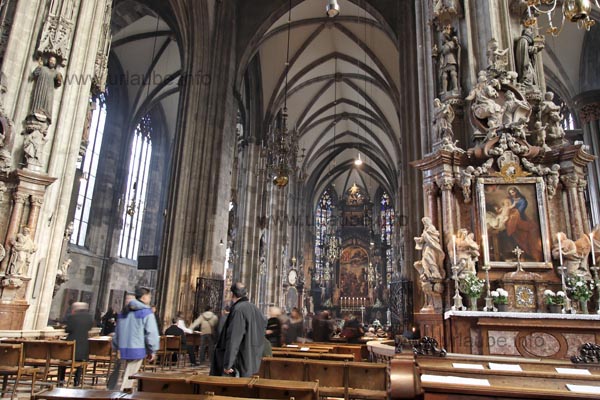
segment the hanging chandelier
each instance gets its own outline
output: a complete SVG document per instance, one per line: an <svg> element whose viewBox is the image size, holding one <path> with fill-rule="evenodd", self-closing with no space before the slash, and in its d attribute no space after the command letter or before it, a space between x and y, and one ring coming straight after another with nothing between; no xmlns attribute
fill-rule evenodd
<svg viewBox="0 0 600 400"><path fill-rule="evenodd" d="M525 26L533 26L538 24L538 16L542 14L547 16L548 23L548 27L545 32L554 36L558 36L564 27L565 20L575 23L577 23L578 28L588 30L597 22L590 17L594 3L599 10L600 4L598 0L527 0L527 14L524 23ZM559 11L562 16L561 21L559 26L555 26L553 21L555 16Z"/></svg>
<svg viewBox="0 0 600 400"><path fill-rule="evenodd" d="M296 128L290 132L288 128L288 113L287 104L288 82L291 21L291 14L292 6L290 0L289 4L285 72L284 105L278 114L274 128L269 134L268 153L268 159L267 163L269 171L272 177L273 184L279 187L285 187L289 183L290 175L297 172L298 136Z"/></svg>

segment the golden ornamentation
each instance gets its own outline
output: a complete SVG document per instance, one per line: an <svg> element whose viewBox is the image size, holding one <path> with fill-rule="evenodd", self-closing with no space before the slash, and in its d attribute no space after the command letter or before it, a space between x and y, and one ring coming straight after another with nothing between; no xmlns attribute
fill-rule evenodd
<svg viewBox="0 0 600 400"><path fill-rule="evenodd" d="M505 182L510 183L514 183L519 178L526 177L531 175L531 173L524 171L521 166L517 163L505 163L499 172L494 172L490 175L502 178Z"/></svg>

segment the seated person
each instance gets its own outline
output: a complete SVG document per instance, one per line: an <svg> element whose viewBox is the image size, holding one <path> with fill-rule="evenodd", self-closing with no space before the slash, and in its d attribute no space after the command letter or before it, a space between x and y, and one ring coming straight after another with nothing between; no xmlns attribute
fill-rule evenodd
<svg viewBox="0 0 600 400"><path fill-rule="evenodd" d="M193 346L187 345L185 333L178 325L178 321L176 318L172 318L172 323L165 331L165 335L177 336L181 336L181 342L182 348L186 348L190 359L190 363L195 366L200 364L196 363L196 358ZM173 354L172 359L173 362L177 362L177 354Z"/></svg>

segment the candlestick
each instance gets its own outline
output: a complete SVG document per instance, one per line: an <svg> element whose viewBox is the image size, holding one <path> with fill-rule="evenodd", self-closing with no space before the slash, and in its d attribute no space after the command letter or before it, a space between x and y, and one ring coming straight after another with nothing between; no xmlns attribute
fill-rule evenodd
<svg viewBox="0 0 600 400"><path fill-rule="evenodd" d="M595 233L591 232L589 234L591 246L592 261L592 265L596 266L596 262L594 250L594 234Z"/></svg>
<svg viewBox="0 0 600 400"><path fill-rule="evenodd" d="M456 240L456 235L453 234L452 236L453 252L453 257L454 265L457 265L457 257Z"/></svg>
<svg viewBox="0 0 600 400"><path fill-rule="evenodd" d="M455 294L453 298L454 302L453 306L450 308L455 311L464 310L467 308L462 304L462 298L459 291L459 285L458 270L459 266L455 264L451 268L453 274L452 277L455 283Z"/></svg>
<svg viewBox="0 0 600 400"><path fill-rule="evenodd" d="M562 267L563 263L562 246L561 242L560 233L557 234L558 243L559 253L559 258L560 264Z"/></svg>

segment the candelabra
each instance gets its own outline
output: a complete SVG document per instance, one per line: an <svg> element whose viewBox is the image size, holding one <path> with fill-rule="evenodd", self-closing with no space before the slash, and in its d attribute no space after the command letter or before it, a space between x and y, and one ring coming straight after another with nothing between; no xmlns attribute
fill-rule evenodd
<svg viewBox="0 0 600 400"><path fill-rule="evenodd" d="M463 311L467 309L462 302L462 297L459 290L459 279L458 274L459 268L459 264L455 263L451 268L453 274L452 279L454 280L455 286L454 304L451 308L454 311Z"/></svg>
<svg viewBox="0 0 600 400"><path fill-rule="evenodd" d="M571 303L571 299L568 297L567 292L567 288L565 280L565 274L566 268L561 262L561 265L557 267L558 270L561 277L562 290L565 294L565 303L563 306L562 313L573 313L573 309Z"/></svg>
<svg viewBox="0 0 600 400"><path fill-rule="evenodd" d="M491 294L489 276L490 265L486 264L481 268L485 271L486 289L487 290L485 300L486 304L484 308L483 307L483 311L497 311L498 309L494 306L493 301Z"/></svg>
<svg viewBox="0 0 600 400"><path fill-rule="evenodd" d="M599 288L600 281L598 276L598 272L600 268L596 265L594 263L594 265L590 267L590 269L593 273L594 282L596 287L597 295L597 314L600 314L600 286Z"/></svg>

